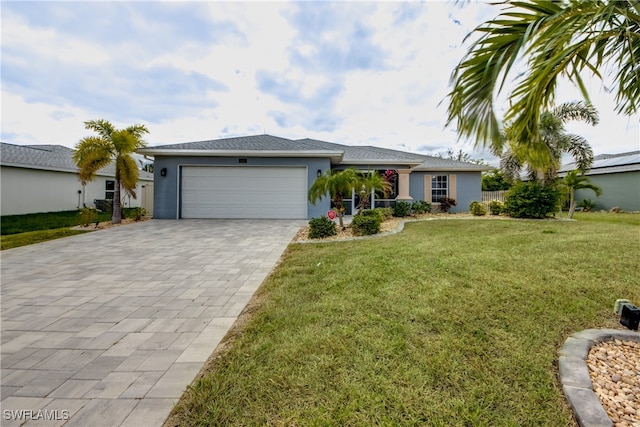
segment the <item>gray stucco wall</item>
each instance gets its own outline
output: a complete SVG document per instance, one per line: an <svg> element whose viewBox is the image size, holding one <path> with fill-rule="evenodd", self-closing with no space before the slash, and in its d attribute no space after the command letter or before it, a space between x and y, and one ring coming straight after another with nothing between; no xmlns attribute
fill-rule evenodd
<svg viewBox="0 0 640 427"><path fill-rule="evenodd" d="M472 201L482 201L481 186L481 172L448 172L444 171L428 172L417 171L410 174L410 183L409 194L415 200L425 200L424 175L456 175L456 196L457 206L453 207L449 212L469 212L469 206Z"/></svg>
<svg viewBox="0 0 640 427"><path fill-rule="evenodd" d="M627 172L588 176L590 182L600 187L603 190L601 196L597 197L593 191L589 190L578 190L576 193L576 199L578 202L585 198L590 199L596 202L596 209L603 209L608 210L614 207L618 207L626 211L640 211L640 171Z"/></svg>
<svg viewBox="0 0 640 427"><path fill-rule="evenodd" d="M331 167L329 159L317 158L262 158L242 157L247 159L247 163L240 164L238 157L201 157L197 156L189 157L161 156L156 154L154 165L154 218L161 219L178 219L179 174L181 165L239 166L306 166L308 171L308 187L312 185L317 176L317 170L324 172ZM326 198L313 205L308 202L307 214L308 219L322 215L330 208L330 200ZM161 176L161 171L164 167L168 171L166 176Z"/></svg>

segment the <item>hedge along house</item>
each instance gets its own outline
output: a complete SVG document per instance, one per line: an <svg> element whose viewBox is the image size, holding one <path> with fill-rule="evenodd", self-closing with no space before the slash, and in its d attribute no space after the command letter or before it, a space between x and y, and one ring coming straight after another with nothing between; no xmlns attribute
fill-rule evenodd
<svg viewBox="0 0 640 427"><path fill-rule="evenodd" d="M585 173L591 183L597 185L602 189L602 193L598 198L592 190L577 190L576 195L576 200L589 199L594 200L596 204L596 209L609 209L616 207L626 211L640 211L640 150L626 153L612 154L605 154L596 156L590 170ZM570 163L562 166L559 172L560 177L566 176L566 172L576 169L575 163Z"/></svg>
<svg viewBox="0 0 640 427"><path fill-rule="evenodd" d="M481 172L491 168L473 164L369 146L351 146L309 139L293 140L267 135L258 135L158 146L139 150L139 154L150 155L155 157L154 172L154 218L169 219L212 218L308 219L324 215L331 207L329 196L312 205L308 200L308 191L315 179L329 169L338 170L353 167L364 172L374 170L382 172L393 171L395 175L394 192L385 200L372 200L376 206L396 200L421 200L434 201L445 195L458 200L456 211L466 211L471 201L481 199ZM353 194L348 200L350 207L347 213L353 212L360 200Z"/></svg>
<svg viewBox="0 0 640 427"><path fill-rule="evenodd" d="M96 207L95 202L113 198L115 187L115 166L111 164L99 171L94 180L83 186L79 179L78 169L73 160L74 149L58 145L17 145L1 142L0 157L1 215L12 215L75 210L84 207ZM150 215L153 207L153 174L139 170L139 179L136 192L137 200L123 194L122 207L144 207Z"/></svg>

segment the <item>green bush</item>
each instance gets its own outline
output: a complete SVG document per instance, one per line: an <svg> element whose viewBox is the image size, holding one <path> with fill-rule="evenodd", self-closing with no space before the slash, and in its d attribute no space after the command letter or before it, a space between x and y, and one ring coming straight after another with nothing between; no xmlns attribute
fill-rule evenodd
<svg viewBox="0 0 640 427"><path fill-rule="evenodd" d="M361 212L360 215L367 216L372 216L377 218L381 221L380 222L384 221L385 217L383 212L377 209L366 209Z"/></svg>
<svg viewBox="0 0 640 427"><path fill-rule="evenodd" d="M457 201L455 199L447 197L443 197L439 199L440 207L440 211L444 213L448 213L451 208L452 207L457 205Z"/></svg>
<svg viewBox="0 0 640 427"><path fill-rule="evenodd" d="M359 214L354 216L352 221L351 226L355 235L370 235L379 233L381 228L382 219L380 215L374 210L366 210Z"/></svg>
<svg viewBox="0 0 640 427"><path fill-rule="evenodd" d="M412 210L414 214L420 214L430 212L431 208L431 204L429 202L418 200L420 201L414 201L412 204Z"/></svg>
<svg viewBox="0 0 640 427"><path fill-rule="evenodd" d="M489 209L491 214L494 215L499 215L503 212L504 208L504 203L496 200L494 200L489 203Z"/></svg>
<svg viewBox="0 0 640 427"><path fill-rule="evenodd" d="M309 222L309 238L314 239L318 238L322 238L335 235L337 234L336 228L336 224L326 216L322 216L318 218L312 218Z"/></svg>
<svg viewBox="0 0 640 427"><path fill-rule="evenodd" d="M534 218L539 219L544 218L550 213L555 213L558 209L561 195L558 190L550 186L545 186L535 180L530 182L521 182L516 184L506 193L505 197L504 212L511 217L520 218Z"/></svg>
<svg viewBox="0 0 640 427"><path fill-rule="evenodd" d="M578 202L578 206L582 208L584 212L586 212L593 211L596 207L596 202L590 199L586 198Z"/></svg>
<svg viewBox="0 0 640 427"><path fill-rule="evenodd" d="M139 207L135 208L134 208L131 213L135 221L140 221L146 214L147 213L145 208Z"/></svg>
<svg viewBox="0 0 640 427"><path fill-rule="evenodd" d="M411 209L411 203L410 203L406 201L403 201L399 200L401 201L396 201L393 207L393 216L396 217L405 217L410 215Z"/></svg>
<svg viewBox="0 0 640 427"><path fill-rule="evenodd" d="M90 207L83 207L78 213L81 217L82 225L87 226L92 223L96 222L98 217L98 211L96 208Z"/></svg>
<svg viewBox="0 0 640 427"><path fill-rule="evenodd" d="M476 201L472 201L469 208L471 213L476 216L482 216L486 215L487 211L485 206L480 202Z"/></svg>
<svg viewBox="0 0 640 427"><path fill-rule="evenodd" d="M380 213L381 216L383 221L392 217L393 215L393 209L389 207L386 207L382 208L375 208L374 210Z"/></svg>

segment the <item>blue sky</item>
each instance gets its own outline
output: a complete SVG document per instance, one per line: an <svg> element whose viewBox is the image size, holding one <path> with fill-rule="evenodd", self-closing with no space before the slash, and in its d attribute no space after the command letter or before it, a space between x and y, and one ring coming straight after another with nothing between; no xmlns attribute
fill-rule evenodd
<svg viewBox="0 0 640 427"><path fill-rule="evenodd" d="M121 128L139 122L149 127L148 144L155 145L264 133L295 139L307 137L354 145L373 145L428 154L446 153L447 149L474 151L472 143L458 140L454 128L444 128L450 73L466 51L465 36L478 25L500 13L499 7L480 2L429 1L419 2L77 2L1 2L2 114L1 141L16 144L57 144L73 147L87 132L82 122L103 117ZM602 117L597 128L573 123L567 128L588 138L596 154L639 150L638 117L616 116L611 98L598 80L591 82L591 96ZM579 98L577 91L566 83L557 96L558 103ZM489 154L474 152L477 158L489 158Z"/></svg>

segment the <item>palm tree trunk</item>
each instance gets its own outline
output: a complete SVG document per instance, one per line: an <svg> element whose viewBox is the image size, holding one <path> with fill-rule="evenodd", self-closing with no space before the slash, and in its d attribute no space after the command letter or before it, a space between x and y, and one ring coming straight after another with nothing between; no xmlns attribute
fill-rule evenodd
<svg viewBox="0 0 640 427"><path fill-rule="evenodd" d="M573 216L575 211L575 204L576 206L575 199L575 192L572 188L570 191L570 206L568 216L569 219L572 219Z"/></svg>
<svg viewBox="0 0 640 427"><path fill-rule="evenodd" d="M121 188L120 177L118 171L116 171L116 179L114 193L114 199L112 205L112 224L120 224L122 220L121 203Z"/></svg>

